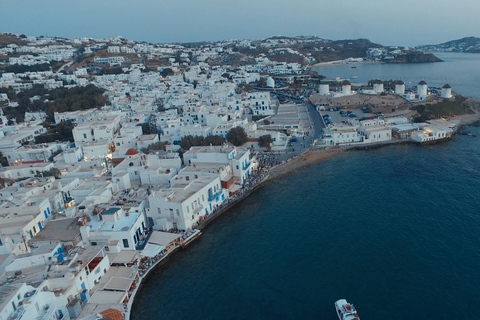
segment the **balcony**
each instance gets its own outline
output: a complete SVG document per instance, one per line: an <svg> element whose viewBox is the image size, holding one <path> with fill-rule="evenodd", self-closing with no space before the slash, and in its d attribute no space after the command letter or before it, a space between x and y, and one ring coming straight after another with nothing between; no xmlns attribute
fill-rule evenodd
<svg viewBox="0 0 480 320"><path fill-rule="evenodd" d="M251 163L250 160L247 164L243 163L242 164L242 170L244 170L244 171L248 169L250 167Z"/></svg>
<svg viewBox="0 0 480 320"><path fill-rule="evenodd" d="M223 192L221 188L220 190L215 193L216 194L209 195L208 200L210 202L214 201L215 199L217 202L220 196Z"/></svg>

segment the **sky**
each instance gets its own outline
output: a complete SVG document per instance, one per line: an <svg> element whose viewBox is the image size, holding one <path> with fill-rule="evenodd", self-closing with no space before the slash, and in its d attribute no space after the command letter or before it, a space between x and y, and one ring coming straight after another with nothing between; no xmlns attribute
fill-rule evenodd
<svg viewBox="0 0 480 320"><path fill-rule="evenodd" d="M231 39L262 39L277 35L292 36L316 36L331 40L366 38L383 45L414 46L424 44L436 44L469 36L480 36L478 17L480 10L480 0L456 0L451 2L435 0L302 0L77 0L0 0L2 15L0 22L0 31L40 36L83 37L104 38L119 35L132 40L160 43L212 41Z"/></svg>

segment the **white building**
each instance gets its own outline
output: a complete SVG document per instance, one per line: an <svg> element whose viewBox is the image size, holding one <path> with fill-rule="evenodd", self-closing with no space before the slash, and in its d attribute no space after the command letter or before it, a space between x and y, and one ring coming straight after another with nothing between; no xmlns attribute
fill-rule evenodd
<svg viewBox="0 0 480 320"><path fill-rule="evenodd" d="M376 80L375 82L374 80L373 86L373 90L378 94L383 92L384 90L384 85L382 81L378 80Z"/></svg>
<svg viewBox="0 0 480 320"><path fill-rule="evenodd" d="M183 156L185 165L194 165L198 163L219 163L229 165L232 167L234 176L238 178L242 185L251 175L257 164L254 158L251 159L250 154L250 150L241 148L233 147L226 145L222 146L191 147L189 151L185 152Z"/></svg>
<svg viewBox="0 0 480 320"><path fill-rule="evenodd" d="M351 83L347 80L345 80L342 84L342 95L345 96L352 95L351 87Z"/></svg>
<svg viewBox="0 0 480 320"><path fill-rule="evenodd" d="M319 89L318 91L319 95L329 95L329 84L321 84L319 85Z"/></svg>
<svg viewBox="0 0 480 320"><path fill-rule="evenodd" d="M400 95L404 95L405 93L405 85L403 81L397 81L395 84L395 94Z"/></svg>
<svg viewBox="0 0 480 320"><path fill-rule="evenodd" d="M118 241L122 250L136 250L136 246L141 242L146 233L147 225L144 212L142 208L134 210L125 211L120 207L112 207L103 211L97 209L91 218L85 222L86 225L81 228L82 239L91 245L95 245L100 244L107 245L113 241Z"/></svg>
<svg viewBox="0 0 480 320"><path fill-rule="evenodd" d="M18 285L9 285L5 287L0 287L3 294L2 301L0 305L0 320L40 319L49 320L56 320L60 319L65 320L69 320L70 317L65 304L65 301L62 297L56 296L54 292L46 291L41 290L25 283Z"/></svg>
<svg viewBox="0 0 480 320"><path fill-rule="evenodd" d="M196 223L206 215L212 212L225 201L227 191L222 189L220 178L211 176L196 176L176 176L172 181L172 186L167 189L162 189L154 192L149 198L150 208L147 212L148 216L152 217L157 229L165 230L174 229L185 230L193 228Z"/></svg>
<svg viewBox="0 0 480 320"><path fill-rule="evenodd" d="M417 90L418 99L420 100L424 100L427 96L428 93L427 92L428 87L426 82L422 80L418 83Z"/></svg>
<svg viewBox="0 0 480 320"><path fill-rule="evenodd" d="M450 85L449 84L445 84L442 88L441 93L441 97L444 98L448 99L452 97L452 90Z"/></svg>

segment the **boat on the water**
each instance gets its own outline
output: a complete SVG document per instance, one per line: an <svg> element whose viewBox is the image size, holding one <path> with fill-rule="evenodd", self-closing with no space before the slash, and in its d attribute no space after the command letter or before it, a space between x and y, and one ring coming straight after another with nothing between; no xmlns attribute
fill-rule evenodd
<svg viewBox="0 0 480 320"><path fill-rule="evenodd" d="M348 303L345 299L341 299L335 302L335 306L339 320L360 320L360 319L356 310L352 303Z"/></svg>

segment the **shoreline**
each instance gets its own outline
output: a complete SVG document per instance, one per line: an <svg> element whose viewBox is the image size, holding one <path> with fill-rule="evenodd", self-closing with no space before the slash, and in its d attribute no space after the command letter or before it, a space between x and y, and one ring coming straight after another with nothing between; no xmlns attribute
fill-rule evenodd
<svg viewBox="0 0 480 320"><path fill-rule="evenodd" d="M386 62L378 61L370 61L350 62L345 62L345 60L336 60L334 61L324 62L320 62L312 65L310 66L311 68L316 67L324 67L341 66L345 66L349 65L354 66L366 64L382 64Z"/></svg>
<svg viewBox="0 0 480 320"><path fill-rule="evenodd" d="M349 151L367 150L380 148L394 145L409 144L422 146L422 144L409 140L391 140L384 143L374 143L366 145L341 146L329 147L322 149L314 149L310 148L293 158L279 164L269 169L266 177L249 190L214 214L198 226L197 229L202 230L208 226L213 221L241 202L251 194L267 183L283 177L289 174L295 173L308 167L339 156ZM127 311L124 319L129 320L136 295L142 286L144 281L156 267L162 263L166 263L171 254L178 252L183 247L179 246L174 248L163 257L157 261L147 270L145 274L140 276L140 279L127 305ZM451 141L459 132L464 126L480 124L480 113L474 113L476 114L459 116L460 122L450 138L438 140L434 142L436 144Z"/></svg>

